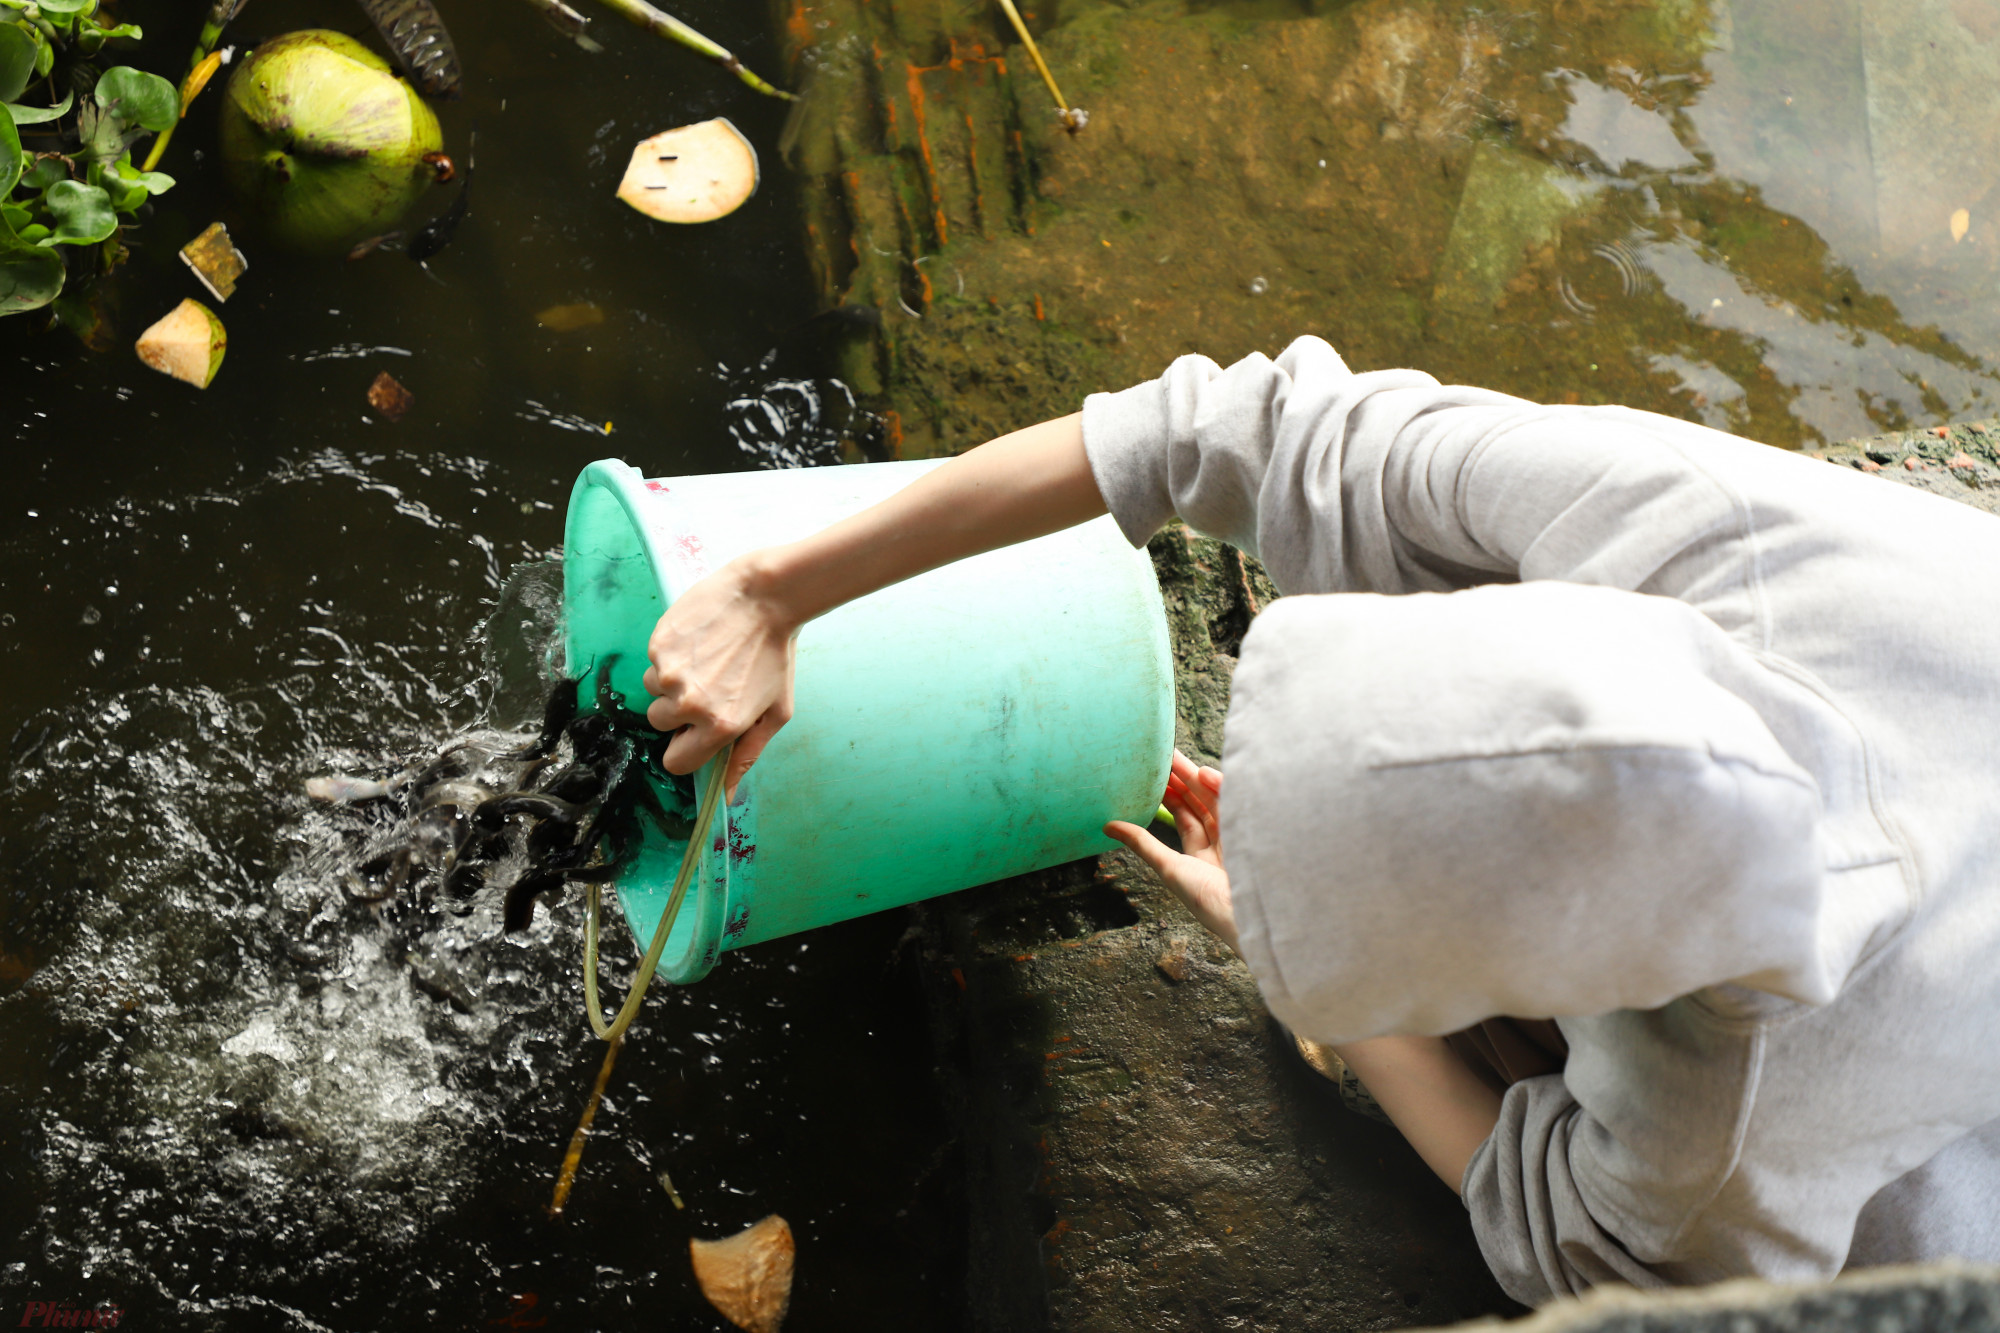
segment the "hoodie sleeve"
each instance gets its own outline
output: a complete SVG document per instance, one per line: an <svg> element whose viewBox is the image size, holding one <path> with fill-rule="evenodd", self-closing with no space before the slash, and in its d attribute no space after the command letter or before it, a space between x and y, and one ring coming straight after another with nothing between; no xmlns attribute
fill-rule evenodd
<svg viewBox="0 0 2000 1333"><path fill-rule="evenodd" d="M1173 515L1260 558L1284 593L1447 591L1496 582L1552 578L1643 591L1678 591L1719 570L1726 580L1745 568L1746 506L1703 460L1769 449L1649 413L1614 407L1549 407L1479 389L1444 385L1409 369L1353 374L1328 344L1307 336L1273 360L1255 354L1224 370L1199 355L1182 357L1159 379L1118 393L1089 396L1082 414L1087 455L1101 493L1129 540L1140 545ZM1756 611L1747 598L1709 586L1703 608L1730 630L1749 624Z"/></svg>

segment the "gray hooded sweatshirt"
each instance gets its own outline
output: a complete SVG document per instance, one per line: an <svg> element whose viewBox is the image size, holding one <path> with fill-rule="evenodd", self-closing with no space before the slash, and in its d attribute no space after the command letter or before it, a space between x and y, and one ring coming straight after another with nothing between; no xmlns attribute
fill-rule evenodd
<svg viewBox="0 0 2000 1333"><path fill-rule="evenodd" d="M1227 723L1221 827L1243 952L1272 1010L1296 1031L1328 1043L1390 1033L1441 1034L1496 1015L1557 1018L1572 1048L1565 1072L1515 1084L1461 1184L1481 1248L1504 1288L1528 1304L1610 1281L1651 1287L1745 1275L1812 1280L1855 1265L1951 1255L2000 1262L2000 545L2000 521L1968 507L1658 415L1616 408L1547 407L1401 370L1353 374L1326 343L1305 337L1274 361L1181 358L1159 380L1085 403L1084 438L1097 485L1130 540L1141 543L1172 515L1259 556L1283 592L1246 636Z"/></svg>

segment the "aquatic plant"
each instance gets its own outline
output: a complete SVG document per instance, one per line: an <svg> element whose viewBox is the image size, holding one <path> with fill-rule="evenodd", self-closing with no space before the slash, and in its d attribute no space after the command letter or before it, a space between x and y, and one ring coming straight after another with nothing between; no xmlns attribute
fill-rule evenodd
<svg viewBox="0 0 2000 1333"><path fill-rule="evenodd" d="M174 183L169 176L133 167L130 150L139 139L172 126L180 110L174 86L165 79L124 65L100 71L97 63L108 41L142 35L133 23L105 24L97 18L97 0L0 0L0 95L6 114L0 116L0 315L23 313L57 303L70 283L81 285L122 261L121 222ZM56 313L86 336L96 320L75 293Z"/></svg>

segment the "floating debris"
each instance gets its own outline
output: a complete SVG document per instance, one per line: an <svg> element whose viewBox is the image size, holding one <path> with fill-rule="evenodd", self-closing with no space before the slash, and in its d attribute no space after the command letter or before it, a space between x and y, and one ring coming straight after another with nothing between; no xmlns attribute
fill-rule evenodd
<svg viewBox="0 0 2000 1333"><path fill-rule="evenodd" d="M587 36L585 30L591 20L560 0L528 0L541 12L548 23L569 38L585 51L595 54L603 52L603 46Z"/></svg>
<svg viewBox="0 0 2000 1333"><path fill-rule="evenodd" d="M180 250L181 257L207 289L220 301L225 301L234 294L236 282L247 270L247 259L232 243L225 224L217 220Z"/></svg>
<svg viewBox="0 0 2000 1333"><path fill-rule="evenodd" d="M999 0L1000 5L1026 48L1041 77L1055 101L1059 119L1065 129L1073 136L1088 124L1088 113L1081 108L1071 106L1057 85L1039 49L1012 0Z"/></svg>
<svg viewBox="0 0 2000 1333"><path fill-rule="evenodd" d="M792 94L776 88L745 67L734 54L693 28L643 0L601 0L607 6L643 28L682 44L716 61L747 85L763 94L785 100L795 100Z"/></svg>
<svg viewBox="0 0 2000 1333"><path fill-rule="evenodd" d="M384 371L378 374L367 391L367 402L392 423L400 420L414 404L414 395L388 372Z"/></svg>
<svg viewBox="0 0 2000 1333"><path fill-rule="evenodd" d="M1962 207L1955 210L1950 216L1949 223L1950 233L1954 244L1961 242L1969 231L1970 223L1970 214L1968 209Z"/></svg>
<svg viewBox="0 0 2000 1333"><path fill-rule="evenodd" d="M360 238L389 230L432 184L436 173L424 157L442 150L442 134L435 114L383 59L343 33L306 29L265 42L238 64L225 89L218 128L224 172L236 194L254 207L274 243L305 253L343 254Z"/></svg>
<svg viewBox="0 0 2000 1333"><path fill-rule="evenodd" d="M647 216L666 222L695 223L715 220L736 210L755 193L759 182L759 162L751 142L726 118L719 118L666 131L637 144L616 196Z"/></svg>
<svg viewBox="0 0 2000 1333"><path fill-rule="evenodd" d="M794 1269L795 1241L787 1221L773 1213L735 1236L717 1241L689 1240L694 1273L705 1297L726 1318L749 1333L778 1333L788 1307Z"/></svg>
<svg viewBox="0 0 2000 1333"><path fill-rule="evenodd" d="M140 335L135 347L140 360L151 368L204 390L213 380L226 354L226 330L216 314L190 297Z"/></svg>
<svg viewBox="0 0 2000 1333"><path fill-rule="evenodd" d="M675 1187L667 1170L662 1169L657 1177L676 1210L685 1210L685 1204Z"/></svg>
<svg viewBox="0 0 2000 1333"><path fill-rule="evenodd" d="M534 318L539 325L552 331L565 333L603 323L605 318L605 311L595 303L579 302L548 307L538 312Z"/></svg>
<svg viewBox="0 0 2000 1333"><path fill-rule="evenodd" d="M429 0L359 0L360 6L374 24L401 65L426 96L456 98L460 95L462 76L454 45L439 13Z"/></svg>

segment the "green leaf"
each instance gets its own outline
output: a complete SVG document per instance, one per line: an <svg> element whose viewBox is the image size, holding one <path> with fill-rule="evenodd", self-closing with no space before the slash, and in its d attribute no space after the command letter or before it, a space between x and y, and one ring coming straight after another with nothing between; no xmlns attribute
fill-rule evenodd
<svg viewBox="0 0 2000 1333"><path fill-rule="evenodd" d="M129 67L119 66L106 71L98 82L94 94L96 101L124 123L157 132L167 130L179 117L179 97L174 85L164 78Z"/></svg>
<svg viewBox="0 0 2000 1333"><path fill-rule="evenodd" d="M74 92L66 94L57 106L49 108L34 108L12 103L6 103L6 109L12 122L17 125L43 123L57 119L68 112L74 100Z"/></svg>
<svg viewBox="0 0 2000 1333"><path fill-rule="evenodd" d="M36 0L37 5L44 16L71 16L76 17L87 16L95 12L99 0Z"/></svg>
<svg viewBox="0 0 2000 1333"><path fill-rule="evenodd" d="M20 179L22 188L37 191L45 190L58 182L69 178L67 166L60 158L54 157L38 158L27 165Z"/></svg>
<svg viewBox="0 0 2000 1333"><path fill-rule="evenodd" d="M73 181L63 181L50 188L44 197L44 203L56 219L54 243L93 244L109 237L118 226L109 195L101 188Z"/></svg>
<svg viewBox="0 0 2000 1333"><path fill-rule="evenodd" d="M10 203L0 203L0 225L10 232L17 232L28 224L32 213L25 207Z"/></svg>
<svg viewBox="0 0 2000 1333"><path fill-rule="evenodd" d="M12 102L20 96L34 76L40 42L39 36L14 23L0 23L0 102Z"/></svg>
<svg viewBox="0 0 2000 1333"><path fill-rule="evenodd" d="M20 178L26 162L17 132L10 118L0 118L0 200L9 195Z"/></svg>
<svg viewBox="0 0 2000 1333"><path fill-rule="evenodd" d="M38 31L32 34L38 41L35 64L34 77L39 79L48 76L53 67L55 53L53 46L43 39Z"/></svg>
<svg viewBox="0 0 2000 1333"><path fill-rule="evenodd" d="M175 179L165 173L154 171L143 171L133 166L128 155L119 159L115 166L116 174L119 179L140 184L153 194L163 193L175 185Z"/></svg>
<svg viewBox="0 0 2000 1333"><path fill-rule="evenodd" d="M21 229L19 236L22 241L39 243L52 235L50 228L40 224L34 224Z"/></svg>
<svg viewBox="0 0 2000 1333"><path fill-rule="evenodd" d="M127 22L105 27L101 29L103 36L106 40L128 37L137 40L144 36L140 25Z"/></svg>
<svg viewBox="0 0 2000 1333"><path fill-rule="evenodd" d="M46 306L61 290L66 269L62 258L51 251L26 243L9 233L0 233L0 315L20 313Z"/></svg>

